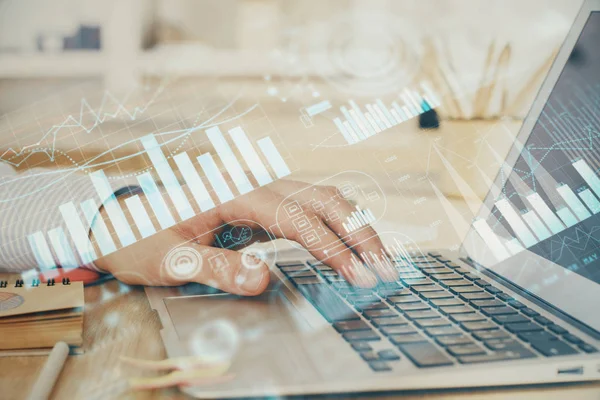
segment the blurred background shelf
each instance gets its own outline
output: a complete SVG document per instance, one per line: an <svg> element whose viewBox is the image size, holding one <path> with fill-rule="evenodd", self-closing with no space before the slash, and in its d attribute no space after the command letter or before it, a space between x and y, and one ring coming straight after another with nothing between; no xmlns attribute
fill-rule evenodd
<svg viewBox="0 0 600 400"><path fill-rule="evenodd" d="M101 52L95 51L77 50L79 51L66 52L53 54L49 53L14 54L4 53L0 53L0 79L45 78L69 78L92 77L104 76L106 72L106 56Z"/></svg>

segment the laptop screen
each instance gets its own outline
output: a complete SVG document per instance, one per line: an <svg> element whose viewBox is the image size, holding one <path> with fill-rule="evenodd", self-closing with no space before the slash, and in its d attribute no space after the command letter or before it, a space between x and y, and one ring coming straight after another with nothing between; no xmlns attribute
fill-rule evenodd
<svg viewBox="0 0 600 400"><path fill-rule="evenodd" d="M515 163L504 167L496 181L497 189L490 192L486 201L487 211L473 222L471 231L464 242L469 257L546 301L562 309L589 326L600 332L600 313L596 312L600 301L600 12L592 12L589 16L550 94L542 92L548 98L529 136L512 150L519 153Z"/></svg>

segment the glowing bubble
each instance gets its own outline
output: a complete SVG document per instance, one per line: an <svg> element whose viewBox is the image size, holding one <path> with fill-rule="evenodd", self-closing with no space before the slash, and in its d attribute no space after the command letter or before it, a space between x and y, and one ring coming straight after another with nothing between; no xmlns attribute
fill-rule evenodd
<svg viewBox="0 0 600 400"><path fill-rule="evenodd" d="M179 247L170 251L165 258L164 264L167 272L172 278L184 280L193 278L195 276L200 272L203 264L203 259L200 253L191 247Z"/></svg>
<svg viewBox="0 0 600 400"><path fill-rule="evenodd" d="M240 338L239 332L236 326L228 320L223 319L219 319L208 322L196 330L190 339L190 347L194 355L205 358L212 362L223 362L230 361L236 353L239 346Z"/></svg>

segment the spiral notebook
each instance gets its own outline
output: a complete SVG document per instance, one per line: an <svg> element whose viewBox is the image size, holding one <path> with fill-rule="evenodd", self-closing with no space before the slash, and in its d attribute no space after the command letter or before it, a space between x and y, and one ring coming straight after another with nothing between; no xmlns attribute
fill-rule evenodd
<svg viewBox="0 0 600 400"><path fill-rule="evenodd" d="M82 282L72 282L66 278L58 282L52 280L42 283L37 279L26 282L20 279L12 281L0 280L0 356L27 354L47 354L57 341L63 341L73 347L76 353L78 347L82 345L83 318L84 298Z"/></svg>

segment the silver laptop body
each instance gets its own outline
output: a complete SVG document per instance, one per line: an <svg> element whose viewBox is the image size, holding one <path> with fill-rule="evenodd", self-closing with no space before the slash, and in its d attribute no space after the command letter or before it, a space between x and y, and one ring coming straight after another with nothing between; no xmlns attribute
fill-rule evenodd
<svg viewBox="0 0 600 400"><path fill-rule="evenodd" d="M146 288L151 307L157 311L163 328L161 334L169 357L205 354L231 359L232 381L214 386L182 387L184 392L199 398L301 395L330 393L417 390L539 384L600 380L600 341L600 280L594 281L594 271L583 272L549 261L541 249L520 251L514 247L528 238L523 232L517 233L509 222L496 229L492 238L488 230L475 227L476 221L483 221L494 230L489 218L497 210L498 192L492 189L459 252L410 253L405 248L398 253L399 267L425 273L420 263L430 262L447 272L464 275L458 281L470 281L482 296L479 305L468 304L485 319L469 323L443 305L452 298L436 298L405 285L417 297L453 325L438 327L417 317L428 309L405 307L400 295L380 296L390 311L363 305L353 322L328 320L335 311L318 309L323 301L306 298L315 281L327 286L330 295L348 307L354 307L338 290L337 279L305 252L296 250L278 252L269 289L259 297L243 298L221 293L202 285L188 285L177 288ZM588 29L600 30L600 0L585 2L506 160L510 170L499 174L494 187L503 188L507 175L518 161L581 35ZM506 324L500 329L505 337L494 338L485 325L491 321L516 321L525 318L544 330L520 331L525 325ZM446 286L433 269L425 278L451 291L455 299L476 298L459 286ZM484 350L460 355L462 349L446 344L460 337L466 337ZM409 335L416 331L427 338L427 344L402 343L403 331ZM366 323L370 330L355 331L344 329ZM595 253L590 252L582 262L594 265ZM391 311L399 324L384 325ZM382 232L384 241L397 239L394 233ZM595 56L600 66L600 45L596 43ZM510 347L515 342L524 349L521 354ZM499 301L508 302L500 307L486 307ZM548 335L549 343L532 341ZM371 341L365 332L378 335L379 339ZM491 337L489 342L477 340L473 337ZM474 329L465 332L463 325ZM506 309L508 314L494 313ZM600 84L599 69L596 76Z"/></svg>

